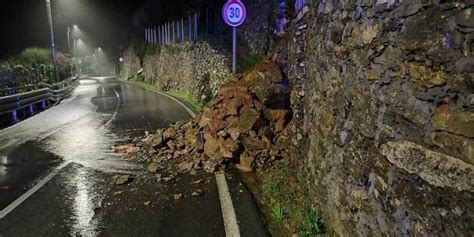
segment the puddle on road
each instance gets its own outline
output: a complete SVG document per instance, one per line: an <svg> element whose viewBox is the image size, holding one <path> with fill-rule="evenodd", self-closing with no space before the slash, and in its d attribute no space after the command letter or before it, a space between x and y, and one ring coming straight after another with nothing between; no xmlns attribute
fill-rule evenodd
<svg viewBox="0 0 474 237"><path fill-rule="evenodd" d="M109 192L110 178L108 175L102 173L77 164L73 164L63 172L61 174L59 178L62 182L61 187L62 197L66 197L66 200L62 200L69 216L66 219L66 224L69 228L71 236L98 236L98 232L102 221L100 215L97 215L101 208L104 195Z"/></svg>

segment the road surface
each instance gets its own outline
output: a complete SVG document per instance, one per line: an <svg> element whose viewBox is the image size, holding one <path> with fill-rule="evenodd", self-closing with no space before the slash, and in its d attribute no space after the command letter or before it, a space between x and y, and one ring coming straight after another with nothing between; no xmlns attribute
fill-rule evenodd
<svg viewBox="0 0 474 237"><path fill-rule="evenodd" d="M216 180L212 174L183 175L165 183L159 183L152 177L138 175L143 170L139 163L126 161L123 156L111 152L111 145L127 142L144 134L145 130L151 131L165 127L171 123L189 119L190 115L187 109L169 97L118 81L113 77L94 77L81 79L72 96L56 106L16 125L0 131L0 236L222 236L226 235ZM265 236L266 232L254 203L236 173L225 174L231 184L230 191L242 236ZM136 179L128 185L118 186L114 184L114 177L121 174L129 174ZM196 190L202 190L204 195L194 197L190 194ZM174 197L176 193L184 195L178 201Z"/></svg>

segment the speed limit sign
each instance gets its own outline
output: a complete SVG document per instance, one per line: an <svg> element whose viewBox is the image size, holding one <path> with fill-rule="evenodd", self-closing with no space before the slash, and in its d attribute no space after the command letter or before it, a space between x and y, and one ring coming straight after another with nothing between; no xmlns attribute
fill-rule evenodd
<svg viewBox="0 0 474 237"><path fill-rule="evenodd" d="M230 0L224 5L223 12L223 16L224 20L229 26L236 27L240 26L245 21L246 15L246 9L243 3L239 0Z"/></svg>
<svg viewBox="0 0 474 237"><path fill-rule="evenodd" d="M237 65L236 60L236 41L237 27L243 24L246 18L246 9L244 5L241 1L242 0L228 0L228 2L224 5L222 14L223 14L224 21L230 26L234 29L232 30L233 34L233 42L232 46L233 50L232 55L232 70L235 74L236 72Z"/></svg>

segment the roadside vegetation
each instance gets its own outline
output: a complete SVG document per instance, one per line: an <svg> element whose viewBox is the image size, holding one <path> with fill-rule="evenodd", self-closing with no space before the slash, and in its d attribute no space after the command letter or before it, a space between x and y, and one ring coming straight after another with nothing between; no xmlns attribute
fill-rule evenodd
<svg viewBox="0 0 474 237"><path fill-rule="evenodd" d="M54 69L51 56L52 54L50 49L31 47L23 50L20 54L13 56L6 60L0 63L0 88L20 86L31 84L46 83L52 84L65 79L70 76L72 64L70 59L65 55L61 53L57 52L57 61L59 68L60 78L56 80L54 73Z"/></svg>
<svg viewBox="0 0 474 237"><path fill-rule="evenodd" d="M281 163L263 170L258 170L256 176L258 181L250 183L247 177L246 180L255 196L268 221L270 231L273 236L290 236L294 234L301 237L320 236L325 236L326 232L326 220L322 213L315 207L311 205L306 186L297 180L297 174L288 165Z"/></svg>
<svg viewBox="0 0 474 237"><path fill-rule="evenodd" d="M238 62L237 60L237 65L238 73L243 73L251 69L252 68L264 59L265 58L261 55L256 53L246 53L241 56L240 56Z"/></svg>

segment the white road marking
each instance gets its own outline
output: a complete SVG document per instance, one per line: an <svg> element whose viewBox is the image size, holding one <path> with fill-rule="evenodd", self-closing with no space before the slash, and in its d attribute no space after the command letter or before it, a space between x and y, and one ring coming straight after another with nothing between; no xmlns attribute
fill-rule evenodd
<svg viewBox="0 0 474 237"><path fill-rule="evenodd" d="M230 194L226 180L224 172L220 171L215 174L217 183L220 201L223 216L226 235L228 237L240 237L240 233L235 212Z"/></svg>
<svg viewBox="0 0 474 237"><path fill-rule="evenodd" d="M37 184L13 202L0 212L0 219L2 219L31 196L40 189L48 182L54 177L64 168L71 163L71 161L67 161L55 169L44 178Z"/></svg>
<svg viewBox="0 0 474 237"><path fill-rule="evenodd" d="M157 90L151 89L150 90L154 92L162 95L171 99L183 107L193 119L194 118L196 117L196 114L187 106L179 100L174 97L167 94L163 92Z"/></svg>
<svg viewBox="0 0 474 237"><path fill-rule="evenodd" d="M118 113L118 111L120 107L121 102L119 93L114 89L113 88L113 92L114 92L116 97L118 101L117 102L117 107L116 105L115 111L111 119L105 123L105 126L109 125L116 117Z"/></svg>
<svg viewBox="0 0 474 237"><path fill-rule="evenodd" d="M196 117L196 114L186 105L179 100L172 96L160 91L154 89L150 89L148 88L144 90L149 90L164 96L169 98L171 99L183 107L193 119L194 118ZM125 81L117 79L119 81L123 83L130 84L128 85L133 85L133 84L127 81Z"/></svg>

